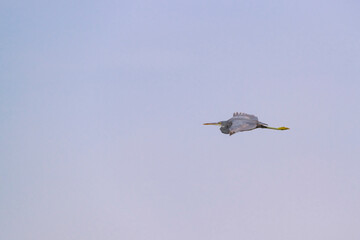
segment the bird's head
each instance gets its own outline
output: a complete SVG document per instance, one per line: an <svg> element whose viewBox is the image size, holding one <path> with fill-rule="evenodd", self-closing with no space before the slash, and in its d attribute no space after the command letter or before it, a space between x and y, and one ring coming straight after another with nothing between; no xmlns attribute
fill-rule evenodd
<svg viewBox="0 0 360 240"><path fill-rule="evenodd" d="M219 121L221 122L209 123L205 123L202 125L209 125L224 126L225 125L227 121Z"/></svg>

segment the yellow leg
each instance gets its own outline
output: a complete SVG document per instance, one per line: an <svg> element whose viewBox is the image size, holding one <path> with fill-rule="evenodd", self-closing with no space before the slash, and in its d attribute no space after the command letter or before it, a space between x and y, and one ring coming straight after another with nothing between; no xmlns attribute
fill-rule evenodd
<svg viewBox="0 0 360 240"><path fill-rule="evenodd" d="M280 127L276 128L272 127L267 127L266 125L266 128L276 130L286 130L290 129L286 127Z"/></svg>

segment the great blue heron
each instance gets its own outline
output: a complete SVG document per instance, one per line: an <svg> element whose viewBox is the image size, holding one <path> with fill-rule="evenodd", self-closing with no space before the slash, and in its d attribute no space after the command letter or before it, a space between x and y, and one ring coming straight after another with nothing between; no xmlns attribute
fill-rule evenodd
<svg viewBox="0 0 360 240"><path fill-rule="evenodd" d="M267 126L267 124L260 122L256 116L244 113L240 113L236 112L233 115L233 117L226 121L222 121L215 123L204 123L204 125L216 125L221 126L220 129L222 133L232 135L238 132L247 131L249 131L258 128L264 128L276 130L287 130L290 128L284 127L280 127L276 128Z"/></svg>

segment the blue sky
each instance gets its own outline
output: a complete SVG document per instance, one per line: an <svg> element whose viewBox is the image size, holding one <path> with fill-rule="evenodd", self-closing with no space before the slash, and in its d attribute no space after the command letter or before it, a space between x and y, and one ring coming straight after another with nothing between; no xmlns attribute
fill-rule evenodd
<svg viewBox="0 0 360 240"><path fill-rule="evenodd" d="M232 239L267 240L360 239L359 117L360 61L359 3L355 1L262 1L59 1L8 1L0 4L0 133L0 224L2 228L0 238L9 240L46 239L147 239ZM288 126L290 131L275 131L260 129L231 136L223 135L216 127L202 126L204 122L227 120L236 111L254 114L271 126Z"/></svg>

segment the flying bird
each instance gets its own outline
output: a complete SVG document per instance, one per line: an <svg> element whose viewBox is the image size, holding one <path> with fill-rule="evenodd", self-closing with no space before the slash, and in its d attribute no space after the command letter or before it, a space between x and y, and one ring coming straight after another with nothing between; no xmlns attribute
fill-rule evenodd
<svg viewBox="0 0 360 240"><path fill-rule="evenodd" d="M244 113L234 112L233 117L226 121L222 121L214 123L205 123L202 125L214 125L221 126L220 131L224 134L229 134L230 136L238 132L247 131L249 131L258 128L263 128L277 130L287 130L290 128L284 127L277 127L279 128L269 127L267 124L260 122L256 116Z"/></svg>

